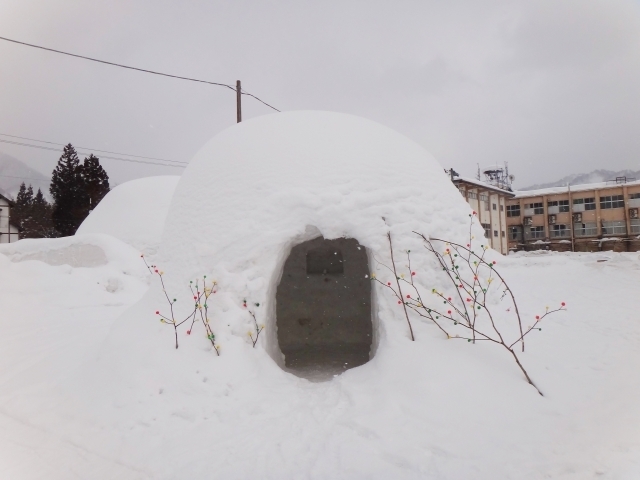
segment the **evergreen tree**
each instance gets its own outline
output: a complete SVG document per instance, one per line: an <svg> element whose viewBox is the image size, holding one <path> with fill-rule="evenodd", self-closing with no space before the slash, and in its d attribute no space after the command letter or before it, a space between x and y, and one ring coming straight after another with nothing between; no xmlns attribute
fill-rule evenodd
<svg viewBox="0 0 640 480"><path fill-rule="evenodd" d="M27 188L23 181L20 186L19 191L16 198L15 207L26 207L30 205L33 199L33 190L31 185Z"/></svg>
<svg viewBox="0 0 640 480"><path fill-rule="evenodd" d="M50 190L54 203L52 216L55 229L63 236L73 235L89 211L89 197L85 188L81 165L74 147L69 143L65 148L52 175Z"/></svg>
<svg viewBox="0 0 640 480"><path fill-rule="evenodd" d="M84 163L82 167L82 174L87 195L89 199L89 210L93 210L101 200L110 190L108 175L99 162L99 158L91 154L89 157L84 159Z"/></svg>
<svg viewBox="0 0 640 480"><path fill-rule="evenodd" d="M10 209L10 214L12 222L20 227L22 231L24 222L29 217L32 203L33 201L33 190L31 184L27 190L27 187L23 181L19 189L14 206Z"/></svg>
<svg viewBox="0 0 640 480"><path fill-rule="evenodd" d="M41 190L39 189L34 197L31 206L31 214L29 220L25 222L23 238L51 238L59 236L53 225L52 215L53 211L53 206L47 202Z"/></svg>
<svg viewBox="0 0 640 480"><path fill-rule="evenodd" d="M52 207L44 197L40 189L34 197L31 185L27 188L23 182L20 187L15 203L11 211L11 220L20 227L20 238L48 238L60 236L53 227L52 216Z"/></svg>

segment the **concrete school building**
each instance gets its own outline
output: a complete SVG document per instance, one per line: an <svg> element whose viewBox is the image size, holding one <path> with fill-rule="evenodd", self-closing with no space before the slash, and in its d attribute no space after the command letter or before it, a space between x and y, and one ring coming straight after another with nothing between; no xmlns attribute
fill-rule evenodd
<svg viewBox="0 0 640 480"><path fill-rule="evenodd" d="M13 204L14 203L0 193L0 244L18 241L19 237L19 228L11 221L11 209Z"/></svg>
<svg viewBox="0 0 640 480"><path fill-rule="evenodd" d="M596 251L606 250L623 251L640 251L640 181L630 181L624 176L613 181L581 185L549 188L532 191L519 191L506 202L506 227L508 231L508 250L515 250Z"/></svg>
<svg viewBox="0 0 640 480"><path fill-rule="evenodd" d="M446 172L450 174L451 180L471 207L477 214L477 218L482 225L491 248L503 254L509 254L508 227L506 217L507 203L514 197L514 193L509 190L509 182L487 176L486 170L487 182L459 176L452 168Z"/></svg>

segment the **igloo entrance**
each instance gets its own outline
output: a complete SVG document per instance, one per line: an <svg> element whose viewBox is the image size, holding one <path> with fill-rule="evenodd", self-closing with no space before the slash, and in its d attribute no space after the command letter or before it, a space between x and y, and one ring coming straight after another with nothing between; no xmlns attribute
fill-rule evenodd
<svg viewBox="0 0 640 480"><path fill-rule="evenodd" d="M285 359L285 367L296 375L318 381L327 379L350 368L364 364L369 360L372 341L371 296L371 282L368 277L369 270L366 250L354 239L342 239L328 240L320 237L295 246L285 263L281 280L276 293L276 317L278 342Z"/></svg>

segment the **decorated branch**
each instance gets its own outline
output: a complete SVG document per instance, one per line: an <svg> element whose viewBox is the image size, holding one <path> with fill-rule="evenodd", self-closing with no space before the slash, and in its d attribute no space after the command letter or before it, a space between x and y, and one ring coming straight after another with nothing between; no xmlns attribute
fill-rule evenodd
<svg viewBox="0 0 640 480"><path fill-rule="evenodd" d="M512 290L496 268L497 262L488 260L486 256L489 246L482 244L476 247L477 242L472 234L472 227L477 213L473 212L470 223L468 244L461 244L437 238L429 238L418 232L413 232L422 238L426 250L436 258L438 264L449 280L449 288L442 291L433 287L428 298L413 280L416 274L411 265L411 251L406 251L407 273L398 273L394 258L391 234L388 235L392 267L385 266L393 276L393 282L380 280L376 275L371 275L372 279L391 291L404 310L412 341L414 337L409 311L436 325L448 339L466 340L470 345L480 341L492 343L505 349L515 361L529 383L542 395L521 363L515 349L519 343L523 353L525 349L525 338L534 331L541 331L541 323L548 315L567 309L564 301L556 307L545 307L544 312L534 317L531 324L525 328ZM503 325L503 319L496 316L493 305L489 302L491 294L499 295L498 304L506 306L507 326ZM506 330L519 332L510 338ZM517 329L508 327L508 323L515 324Z"/></svg>
<svg viewBox="0 0 640 480"><path fill-rule="evenodd" d="M264 330L264 324L258 324L258 322L254 311L248 310L248 311L251 316L253 320L253 330L249 330L247 333L251 341L254 349L258 341L260 333ZM243 301L243 308L248 308L246 297ZM260 306L260 303L253 303L256 308Z"/></svg>
<svg viewBox="0 0 640 480"><path fill-rule="evenodd" d="M206 335L217 355L220 356L220 347L216 342L216 338L211 326L209 314L209 305L210 297L217 292L217 282L214 281L208 282L205 274L202 279L198 279L194 282L190 280L189 287L192 295L193 309L186 317L177 317L174 308L177 299L169 297L163 278L164 272L159 269L156 265L149 265L143 254L141 256L150 273L158 276L165 296L168 304L169 313L164 313L158 310L154 313L160 317L160 322L172 326L174 330L175 342L175 348L179 348L178 337L178 328L184 324L189 325L186 334L191 335L196 323L202 323Z"/></svg>

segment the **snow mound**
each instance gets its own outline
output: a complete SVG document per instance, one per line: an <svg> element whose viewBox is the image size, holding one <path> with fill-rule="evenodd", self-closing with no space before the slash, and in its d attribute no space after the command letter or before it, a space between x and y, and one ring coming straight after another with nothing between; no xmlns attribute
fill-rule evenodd
<svg viewBox="0 0 640 480"><path fill-rule="evenodd" d="M217 135L197 153L185 171L174 195L167 219L158 259L171 285L178 288L197 276L208 274L219 282L223 296L238 308L229 310L229 315L249 317L239 307L243 299L260 304L260 320L266 324L266 346L273 358L279 361L275 323L275 293L285 261L293 246L320 236L327 239L354 238L368 250L370 271L376 272L378 260L390 266L387 232L392 231L398 252L422 248L420 238L413 231L451 240L468 241L470 209L436 160L420 146L397 132L374 122L347 114L302 111L266 115L234 126ZM388 302L373 302L391 319L403 313ZM238 320L228 319L221 324L236 325ZM240 326L237 333L246 335L246 326ZM377 343L379 328L374 324L374 337ZM374 315L374 322L384 315ZM478 226L478 239L483 235Z"/></svg>
<svg viewBox="0 0 640 480"><path fill-rule="evenodd" d="M147 254L154 254L160 241L164 223L179 176L157 176L133 180L119 185L109 192L78 228L77 234L102 233L111 235Z"/></svg>

